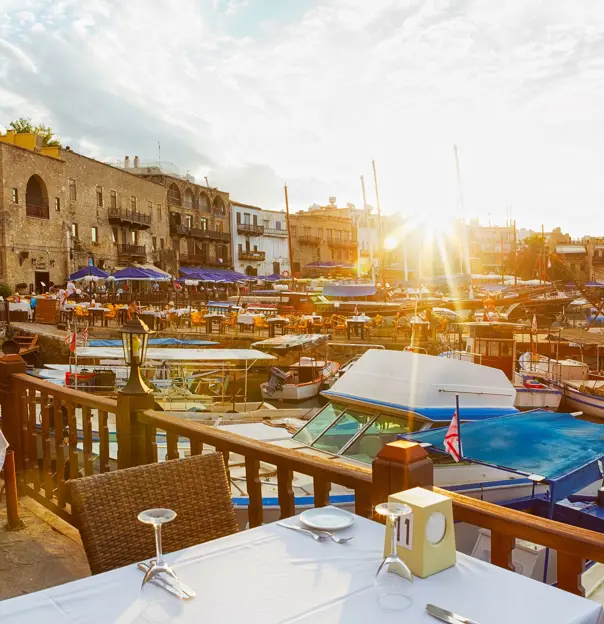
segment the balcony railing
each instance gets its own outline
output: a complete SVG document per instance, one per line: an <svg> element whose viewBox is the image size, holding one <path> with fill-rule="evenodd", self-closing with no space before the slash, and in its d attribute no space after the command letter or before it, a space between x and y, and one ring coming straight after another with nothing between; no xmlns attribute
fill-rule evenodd
<svg viewBox="0 0 604 624"><path fill-rule="evenodd" d="M191 236L191 228L181 224L170 224L170 234L173 235L187 236Z"/></svg>
<svg viewBox="0 0 604 624"><path fill-rule="evenodd" d="M214 230L199 228L191 228L191 237L207 240L230 242L230 234L227 232L221 232Z"/></svg>
<svg viewBox="0 0 604 624"><path fill-rule="evenodd" d="M116 208L108 208L108 216L110 223L126 223L139 228L147 228L151 226L152 220L151 215L142 213L128 209Z"/></svg>
<svg viewBox="0 0 604 624"><path fill-rule="evenodd" d="M338 248L355 248L356 250L357 244L357 239L337 239L333 238L327 240L328 246Z"/></svg>
<svg viewBox="0 0 604 624"><path fill-rule="evenodd" d="M452 499L454 520L491 530L491 563L510 570L516 539L525 540L557 551L557 587L576 594L581 594L580 578L586 560L604 563L604 541L600 533L543 518L433 487L434 468L424 449L412 443L395 442L386 445L370 466L356 466L336 457L329 459L250 438L209 425L150 409L137 411L127 396L118 395L117 401L58 386L25 374L25 363L0 362L0 400L3 410L3 430L14 453L19 492L31 496L68 522L73 522L66 479L151 463L158 461L157 434L165 431L167 460L202 453L209 448L217 450L223 455L228 476L231 455L239 466L244 465L249 504L247 508L249 527L260 526L264 519L260 465L274 466L278 500L282 519L296 514L292 482L295 473L312 477L315 507L328 505L332 483L353 490L356 514L372 518L373 505L387 500L389 494L418 486L429 488ZM117 457L115 448L110 448L109 416L120 413L120 418L115 420ZM98 450L92 450L96 431Z"/></svg>
<svg viewBox="0 0 604 624"><path fill-rule="evenodd" d="M317 245L321 243L322 239L323 238L317 235L302 235L298 237L298 241L302 244L312 244Z"/></svg>
<svg viewBox="0 0 604 624"><path fill-rule="evenodd" d="M146 247L144 246L132 244L118 244L118 255L122 256L135 257L146 257Z"/></svg>
<svg viewBox="0 0 604 624"><path fill-rule="evenodd" d="M26 216L31 217L43 219L49 219L49 206L46 201L41 205L26 203Z"/></svg>
<svg viewBox="0 0 604 624"><path fill-rule="evenodd" d="M288 231L286 229L282 229L270 228L264 227L264 235L271 236L285 237L288 235Z"/></svg>
<svg viewBox="0 0 604 624"><path fill-rule="evenodd" d="M257 261L265 261L265 251L253 251L241 250L238 255L240 260Z"/></svg>
<svg viewBox="0 0 604 624"><path fill-rule="evenodd" d="M253 224L237 223L237 230L239 234L245 234L255 236L259 236L264 234L264 226Z"/></svg>
<svg viewBox="0 0 604 624"><path fill-rule="evenodd" d="M207 257L202 254L185 254L180 254L180 265L193 265L198 266L207 265Z"/></svg>

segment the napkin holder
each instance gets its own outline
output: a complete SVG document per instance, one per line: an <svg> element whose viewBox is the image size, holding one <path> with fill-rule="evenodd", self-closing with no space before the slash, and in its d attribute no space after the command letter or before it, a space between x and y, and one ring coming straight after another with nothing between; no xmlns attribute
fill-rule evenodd
<svg viewBox="0 0 604 624"><path fill-rule="evenodd" d="M413 575L425 578L455 565L456 561L456 552L452 502L450 498L423 488L416 487L389 496L388 502L407 504L412 510L412 514L399 518L399 533L397 541L398 556L406 563ZM387 521L384 553L386 557L390 551L392 524Z"/></svg>

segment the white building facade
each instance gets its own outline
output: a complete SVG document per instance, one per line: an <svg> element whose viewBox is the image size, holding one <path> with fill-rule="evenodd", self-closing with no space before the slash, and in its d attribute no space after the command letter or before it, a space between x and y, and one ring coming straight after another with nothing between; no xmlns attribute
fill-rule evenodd
<svg viewBox="0 0 604 624"><path fill-rule="evenodd" d="M288 239L285 212L263 210L259 207L232 201L231 205L233 256L234 270L252 276L266 276L276 273L281 274L285 271L290 272Z"/></svg>

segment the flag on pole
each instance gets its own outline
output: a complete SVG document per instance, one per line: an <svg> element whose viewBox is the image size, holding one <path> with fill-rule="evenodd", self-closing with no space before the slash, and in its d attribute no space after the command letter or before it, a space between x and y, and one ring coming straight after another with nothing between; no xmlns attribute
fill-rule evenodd
<svg viewBox="0 0 604 624"><path fill-rule="evenodd" d="M64 344L68 346L71 344L72 337L72 333L70 329L69 327L66 336L64 340Z"/></svg>
<svg viewBox="0 0 604 624"><path fill-rule="evenodd" d="M175 291L179 291L182 290L182 285L178 282L175 280L173 280L173 287Z"/></svg>
<svg viewBox="0 0 604 624"><path fill-rule="evenodd" d="M536 316L534 313L531 325L531 332L534 334L536 334L538 330L538 326Z"/></svg>
<svg viewBox="0 0 604 624"><path fill-rule="evenodd" d="M444 445L445 449L453 458L457 462L461 461L463 454L459 429L459 406L458 406L454 413L450 424L444 439Z"/></svg>
<svg viewBox="0 0 604 624"><path fill-rule="evenodd" d="M77 339L77 334L74 330L71 335L71 341L69 347L70 352L75 354L76 353Z"/></svg>
<svg viewBox="0 0 604 624"><path fill-rule="evenodd" d="M88 342L89 330L88 326L87 326L84 331L82 335L85 344L86 346Z"/></svg>

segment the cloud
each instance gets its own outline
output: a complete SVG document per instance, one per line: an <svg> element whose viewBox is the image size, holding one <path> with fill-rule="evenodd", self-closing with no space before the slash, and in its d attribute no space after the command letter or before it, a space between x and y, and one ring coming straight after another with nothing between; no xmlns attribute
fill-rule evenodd
<svg viewBox="0 0 604 624"><path fill-rule="evenodd" d="M593 216L604 202L604 181L597 164L602 161L604 94L604 7L596 0L581 0L581 11L561 0L538 4L468 0L295 0L278 4L264 0L181 0L176 11L171 0L87 1L9 0L0 21L0 123L21 115L44 118L71 147L111 161L133 153L154 160L160 140L163 159L231 191L236 200L281 209L283 182L288 181L293 210L335 194L341 202L361 203L359 176L364 174L372 198L371 158L378 163L381 202L384 210L449 215L459 210L452 145L458 145L467 214L502 220L509 204L522 224L538 228L542 220L579 234L593 227Z"/></svg>

